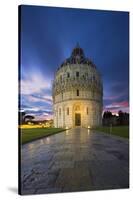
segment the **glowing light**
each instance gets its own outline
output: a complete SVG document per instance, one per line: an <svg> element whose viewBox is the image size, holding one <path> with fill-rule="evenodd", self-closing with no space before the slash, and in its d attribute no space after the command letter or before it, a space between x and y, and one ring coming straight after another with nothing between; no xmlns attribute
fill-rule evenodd
<svg viewBox="0 0 133 200"><path fill-rule="evenodd" d="M92 127L88 126L88 130L89 129Z"/></svg>
<svg viewBox="0 0 133 200"><path fill-rule="evenodd" d="M34 147L34 143L30 143L28 146L31 151Z"/></svg>
<svg viewBox="0 0 133 200"><path fill-rule="evenodd" d="M42 138L40 141L41 146L42 145L44 144L44 140Z"/></svg>
<svg viewBox="0 0 133 200"><path fill-rule="evenodd" d="M50 144L50 137L47 137L46 140L46 144Z"/></svg>
<svg viewBox="0 0 133 200"><path fill-rule="evenodd" d="M69 131L67 129L66 131L66 135L69 135Z"/></svg>
<svg viewBox="0 0 133 200"><path fill-rule="evenodd" d="M25 125L21 125L18 127L22 129L25 128L23 129L34 128L42 128L42 125L38 125L30 124L23 124Z"/></svg>

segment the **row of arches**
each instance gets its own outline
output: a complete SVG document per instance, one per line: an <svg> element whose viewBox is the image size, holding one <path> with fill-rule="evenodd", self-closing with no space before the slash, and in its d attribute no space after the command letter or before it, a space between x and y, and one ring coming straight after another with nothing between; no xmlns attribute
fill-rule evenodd
<svg viewBox="0 0 133 200"><path fill-rule="evenodd" d="M84 89L79 88L81 89L76 88L78 89L74 88L76 89L71 88L71 91L70 89L63 92L59 92L59 95L58 93L55 95L53 95L53 99L54 103L55 103L67 100L85 99L92 100L100 101L102 97L102 94L98 91L90 90L88 91L83 88Z"/></svg>
<svg viewBox="0 0 133 200"><path fill-rule="evenodd" d="M83 73L85 74L81 73L81 75L79 71L77 71L74 73L67 72L66 74L60 75L57 79L58 82L61 82L65 79L63 78L67 78L69 80L71 78L82 78L86 80L95 81L99 82L99 81L96 75L91 75L87 73Z"/></svg>
<svg viewBox="0 0 133 200"><path fill-rule="evenodd" d="M69 115L70 111L70 109L71 108L67 107L63 109L61 107L59 108L56 110L56 108L54 112L56 117L57 115L61 116L63 113L64 112L67 114L65 115ZM75 109L71 109L74 110L76 112L80 112L81 110L79 105L77 105L73 108ZM90 114L89 113L89 109L90 108L86 107L86 115Z"/></svg>

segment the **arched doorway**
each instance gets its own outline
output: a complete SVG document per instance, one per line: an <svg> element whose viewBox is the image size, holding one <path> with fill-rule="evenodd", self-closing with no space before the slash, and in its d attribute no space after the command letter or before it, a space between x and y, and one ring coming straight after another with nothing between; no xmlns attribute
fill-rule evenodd
<svg viewBox="0 0 133 200"><path fill-rule="evenodd" d="M81 126L81 114L79 113L75 113L75 126Z"/></svg>
<svg viewBox="0 0 133 200"><path fill-rule="evenodd" d="M74 126L81 126L81 111L80 113L81 109L81 105L78 103L79 104L75 104L74 107Z"/></svg>

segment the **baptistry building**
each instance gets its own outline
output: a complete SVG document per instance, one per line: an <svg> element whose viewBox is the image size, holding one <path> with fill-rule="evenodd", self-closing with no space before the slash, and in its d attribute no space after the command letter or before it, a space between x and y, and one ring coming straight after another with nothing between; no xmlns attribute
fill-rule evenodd
<svg viewBox="0 0 133 200"><path fill-rule="evenodd" d="M92 128L101 125L102 121L102 117L103 95L103 86L101 76L94 63L90 59L86 57L82 48L77 44L75 48L72 51L70 57L65 60L59 67L55 73L55 75L52 87L53 104L54 120L54 127L70 128L75 127L81 127Z"/></svg>

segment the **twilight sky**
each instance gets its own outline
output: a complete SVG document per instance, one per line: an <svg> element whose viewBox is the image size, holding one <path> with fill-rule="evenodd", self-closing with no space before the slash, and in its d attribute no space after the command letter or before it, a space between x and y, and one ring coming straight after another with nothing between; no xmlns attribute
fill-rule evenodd
<svg viewBox="0 0 133 200"><path fill-rule="evenodd" d="M35 115L36 119L48 119L52 118L52 106L51 85L55 71L66 58L70 56L72 50L78 42L81 48L83 48L85 55L93 61L102 75L104 92L103 100L104 110L109 110L114 113L116 113L120 110L125 112L129 112L129 17L128 12L100 11L96 10L77 9L55 8L35 6L21 6L20 32L21 36L20 40L21 44L20 63L20 69L21 103L21 110L24 110L28 113Z"/></svg>

